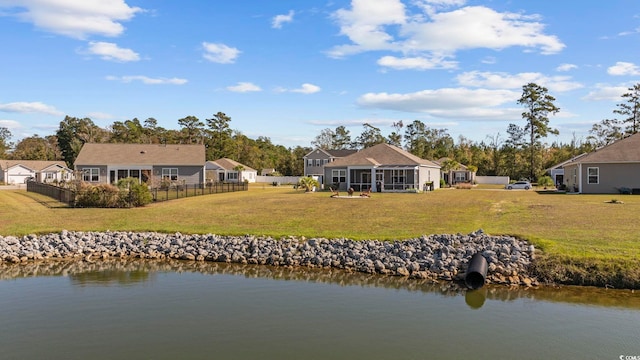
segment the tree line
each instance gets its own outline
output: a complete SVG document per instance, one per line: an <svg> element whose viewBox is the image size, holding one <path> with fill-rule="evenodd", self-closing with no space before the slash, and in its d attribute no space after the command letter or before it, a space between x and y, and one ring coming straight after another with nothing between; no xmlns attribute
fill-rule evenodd
<svg viewBox="0 0 640 360"><path fill-rule="evenodd" d="M433 129L418 119L408 123L401 120L393 123L389 134L384 135L379 127L364 122L361 133L353 136L345 126L324 129L312 140L311 147L274 145L268 137L249 138L241 132L230 127L231 117L220 111L203 121L192 115L177 120L179 129L165 129L153 118L116 121L105 128L99 127L89 118L64 117L55 134L42 137L36 135L22 139L15 145L10 142L12 134L7 128L0 127L0 158L30 160L64 160L70 168L84 143L204 144L206 149L206 161L226 157L258 170L272 168L282 175L302 175L304 171L303 156L316 147L328 150L349 149L362 149L381 143L388 143L402 148L418 157L430 160L448 158L448 166L458 163L477 168L477 175L508 176L513 179L536 179L544 174L545 169L576 156L636 133L640 130L640 83L630 87L612 112L622 118L605 119L593 125L586 140L573 138L569 143L554 142L549 144L542 141L550 134L559 134L558 130L549 127L549 117L560 110L555 104L556 99L548 93L548 88L530 82L522 87L522 97L516 102L524 108L522 115L524 126L509 124L504 135L499 133L487 136L483 141L473 141L463 136L453 139L446 129Z"/></svg>

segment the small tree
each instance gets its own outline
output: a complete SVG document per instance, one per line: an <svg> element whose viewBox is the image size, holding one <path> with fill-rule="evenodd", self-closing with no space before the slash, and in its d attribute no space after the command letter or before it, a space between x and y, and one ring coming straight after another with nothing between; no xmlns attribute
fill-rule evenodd
<svg viewBox="0 0 640 360"><path fill-rule="evenodd" d="M304 188L306 193L307 192L311 192L312 191L314 187L319 187L319 182L311 176L306 176L308 177L303 177L299 179L298 185Z"/></svg>
<svg viewBox="0 0 640 360"><path fill-rule="evenodd" d="M120 201L122 202L122 206L126 206L139 207L148 204L152 201L152 196L147 185L140 183L138 179L130 177L118 180L117 186L120 190Z"/></svg>

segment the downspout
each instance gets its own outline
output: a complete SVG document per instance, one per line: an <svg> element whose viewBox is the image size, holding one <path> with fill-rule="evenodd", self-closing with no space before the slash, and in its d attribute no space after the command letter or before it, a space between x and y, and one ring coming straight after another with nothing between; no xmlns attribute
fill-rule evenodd
<svg viewBox="0 0 640 360"><path fill-rule="evenodd" d="M350 182L351 184L350 174L350 170L351 170L349 166L347 166L346 171L346 189L349 189L351 187Z"/></svg>
<svg viewBox="0 0 640 360"><path fill-rule="evenodd" d="M578 166L578 193L581 194L582 192L582 163L579 163Z"/></svg>
<svg viewBox="0 0 640 360"><path fill-rule="evenodd" d="M371 191L376 192L377 192L376 177L376 166L373 166L371 169L371 177L370 175L371 180L370 187Z"/></svg>

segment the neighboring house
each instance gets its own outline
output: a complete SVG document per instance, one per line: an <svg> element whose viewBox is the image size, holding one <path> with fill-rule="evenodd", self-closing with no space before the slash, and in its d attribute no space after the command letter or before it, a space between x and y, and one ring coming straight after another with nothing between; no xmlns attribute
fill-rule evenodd
<svg viewBox="0 0 640 360"><path fill-rule="evenodd" d="M563 166L573 161L574 161L583 156L587 153L583 153L574 157L570 159L555 165L545 170L545 171L552 179L556 187L560 187L564 182L564 170Z"/></svg>
<svg viewBox="0 0 640 360"><path fill-rule="evenodd" d="M467 166L459 163L458 162L456 167L448 171L444 171L441 167L441 177L447 185L454 185L460 183L473 182L475 175L474 171L469 170ZM434 161L434 162L442 167L445 162L451 159L444 157Z"/></svg>
<svg viewBox="0 0 640 360"><path fill-rule="evenodd" d="M207 180L223 182L239 182L246 181L252 183L256 182L257 174L257 170L233 160L226 158L222 158L214 161L207 161L205 165L207 173Z"/></svg>
<svg viewBox="0 0 640 360"><path fill-rule="evenodd" d="M387 144L378 144L329 163L324 166L325 189L331 187L343 191L352 188L356 191L364 191L370 189L377 192L382 191L405 191L411 189L416 189L420 190L425 188L425 184L429 183L431 189L439 189L440 166L431 161L420 158L397 147Z"/></svg>
<svg viewBox="0 0 640 360"><path fill-rule="evenodd" d="M626 188L635 193L640 193L640 132L579 157L563 166L564 174L564 181L569 191L581 193L618 193L621 188Z"/></svg>
<svg viewBox="0 0 640 360"><path fill-rule="evenodd" d="M263 176L270 176L276 173L276 169L274 168L265 168L261 170L260 175Z"/></svg>
<svg viewBox="0 0 640 360"><path fill-rule="evenodd" d="M0 181L9 184L17 184L24 183L30 179L40 182L68 181L73 179L73 171L67 167L64 161L19 160L0 160Z"/></svg>
<svg viewBox="0 0 640 360"><path fill-rule="evenodd" d="M205 180L205 145L163 144L139 144L85 143L77 157L74 166L82 181L94 183L114 183L123 178L132 177L153 186L159 185L163 182L186 185L195 184L203 184Z"/></svg>
<svg viewBox="0 0 640 360"><path fill-rule="evenodd" d="M303 157L304 163L304 176L312 176L317 178L320 183L324 183L323 179L324 171L323 166L327 164L350 155L356 153L358 150L328 150L317 148Z"/></svg>

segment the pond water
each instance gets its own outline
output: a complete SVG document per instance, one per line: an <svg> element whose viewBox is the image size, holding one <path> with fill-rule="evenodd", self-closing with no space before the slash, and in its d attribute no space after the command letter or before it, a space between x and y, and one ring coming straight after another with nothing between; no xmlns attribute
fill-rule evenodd
<svg viewBox="0 0 640 360"><path fill-rule="evenodd" d="M467 291L449 283L431 283L418 280L335 271L193 262L106 261L97 263L63 262L0 266L0 359L120 359L131 358L154 359L397 359L539 359L543 358L598 359L640 358L640 293L624 290L567 287L532 289L509 289L502 287L485 287L477 291Z"/></svg>

